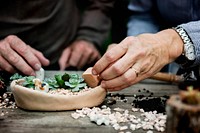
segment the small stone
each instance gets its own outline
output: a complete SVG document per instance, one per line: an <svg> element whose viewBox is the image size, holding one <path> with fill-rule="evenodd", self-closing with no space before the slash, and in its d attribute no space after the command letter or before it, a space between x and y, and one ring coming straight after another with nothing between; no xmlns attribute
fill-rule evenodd
<svg viewBox="0 0 200 133"><path fill-rule="evenodd" d="M136 125L134 124L130 124L130 128L132 131L136 130Z"/></svg>
<svg viewBox="0 0 200 133"><path fill-rule="evenodd" d="M120 127L120 130L124 130L128 129L128 126L124 126Z"/></svg>
<svg viewBox="0 0 200 133"><path fill-rule="evenodd" d="M148 133L152 133L154 132L150 130L148 131L146 132Z"/></svg>

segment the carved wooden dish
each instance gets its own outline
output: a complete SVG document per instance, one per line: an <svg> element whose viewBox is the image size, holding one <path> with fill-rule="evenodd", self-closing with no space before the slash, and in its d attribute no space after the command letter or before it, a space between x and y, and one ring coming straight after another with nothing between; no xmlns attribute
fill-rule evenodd
<svg viewBox="0 0 200 133"><path fill-rule="evenodd" d="M18 80L14 80L12 81L10 86L14 96L15 101L18 107L28 110L48 111L54 111L69 110L80 109L84 107L92 107L100 105L104 100L106 96L106 91L105 89L98 86L87 91L81 92L80 94L74 95L62 95L46 93L35 90L33 90L29 88L23 87L22 84L24 82L23 78Z"/></svg>

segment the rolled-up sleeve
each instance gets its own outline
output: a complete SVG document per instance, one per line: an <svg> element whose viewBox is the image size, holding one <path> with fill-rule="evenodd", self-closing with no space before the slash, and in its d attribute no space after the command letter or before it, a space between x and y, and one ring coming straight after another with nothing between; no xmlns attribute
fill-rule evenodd
<svg viewBox="0 0 200 133"><path fill-rule="evenodd" d="M196 59L193 65L193 66L200 65L200 19L199 21L195 21L179 25L182 26L184 28L190 37L193 43L194 43L195 51Z"/></svg>

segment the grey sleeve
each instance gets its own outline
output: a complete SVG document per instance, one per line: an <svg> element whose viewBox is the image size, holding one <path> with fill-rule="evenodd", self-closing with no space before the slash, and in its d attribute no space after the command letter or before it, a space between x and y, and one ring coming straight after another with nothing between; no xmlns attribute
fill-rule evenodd
<svg viewBox="0 0 200 133"><path fill-rule="evenodd" d="M200 19L199 21L195 21L179 25L184 28L190 37L193 43L194 43L195 51L196 59L193 65L194 66L200 65Z"/></svg>

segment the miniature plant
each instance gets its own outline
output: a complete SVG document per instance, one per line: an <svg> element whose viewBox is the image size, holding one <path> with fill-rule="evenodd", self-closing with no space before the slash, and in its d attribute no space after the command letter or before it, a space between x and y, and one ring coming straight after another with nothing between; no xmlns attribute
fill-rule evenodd
<svg viewBox="0 0 200 133"><path fill-rule="evenodd" d="M200 105L200 91L196 89L193 88L193 86L189 86L188 88L187 86L187 91L181 91L180 94L182 101L187 104L194 105Z"/></svg>
<svg viewBox="0 0 200 133"><path fill-rule="evenodd" d="M23 87L24 86L30 88L35 88L35 83L34 85L33 79L36 77L32 76L28 76L24 77Z"/></svg>
<svg viewBox="0 0 200 133"><path fill-rule="evenodd" d="M49 84L49 89L55 89L60 87L55 79L56 78L45 78L44 81L45 82Z"/></svg>
<svg viewBox="0 0 200 133"><path fill-rule="evenodd" d="M55 75L55 78L57 82L60 87L64 88L68 89L67 88L71 89L71 91L76 92L76 91L80 91L82 89L86 86L86 83L84 83L84 79L82 78L77 74L69 74L65 73L65 74L61 76L62 75Z"/></svg>
<svg viewBox="0 0 200 133"><path fill-rule="evenodd" d="M11 82L13 80L15 80L23 78L23 76L17 73L16 73L14 74L10 77Z"/></svg>
<svg viewBox="0 0 200 133"><path fill-rule="evenodd" d="M44 81L45 82L49 84L49 89L55 89L60 88L69 89L73 92L75 92L80 91L80 90L85 88L86 84L84 81L84 79L77 74L68 74L66 73L62 75L61 74L53 76L55 77L53 78L45 78ZM11 75L10 81L15 80L23 78L25 81L23 82L23 86L30 88L34 88L35 86L34 81L33 83L34 76L26 76L24 77L16 73L12 77Z"/></svg>

